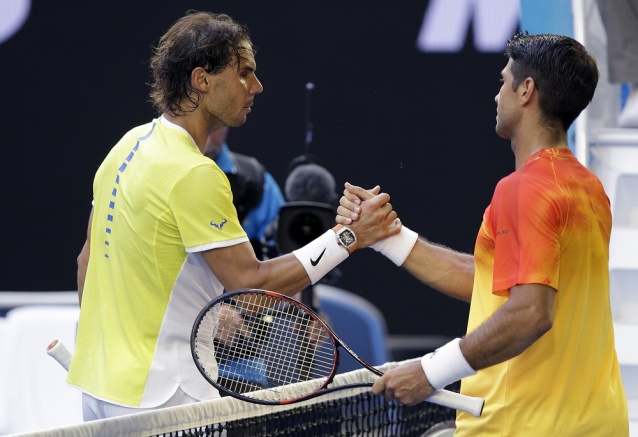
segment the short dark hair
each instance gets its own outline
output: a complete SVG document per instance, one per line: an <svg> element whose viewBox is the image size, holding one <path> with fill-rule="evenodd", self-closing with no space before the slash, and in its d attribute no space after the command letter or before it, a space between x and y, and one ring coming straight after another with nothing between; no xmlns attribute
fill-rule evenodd
<svg viewBox="0 0 638 437"><path fill-rule="evenodd" d="M526 33L518 33L508 42L505 53L513 62L511 67L514 89L529 76L533 79L539 95L539 103L542 120L547 123L559 119L565 131L591 101L594 95L599 76L596 60L581 43L569 37L549 34L530 35Z"/></svg>
<svg viewBox="0 0 638 437"><path fill-rule="evenodd" d="M168 112L176 116L197 109L202 94L191 86L191 73L198 66L215 75L242 58L242 44L248 43L250 50L254 51L247 27L236 23L229 15L206 12L188 11L185 16L176 21L160 39L151 59L150 63L153 79L149 98L159 113Z"/></svg>

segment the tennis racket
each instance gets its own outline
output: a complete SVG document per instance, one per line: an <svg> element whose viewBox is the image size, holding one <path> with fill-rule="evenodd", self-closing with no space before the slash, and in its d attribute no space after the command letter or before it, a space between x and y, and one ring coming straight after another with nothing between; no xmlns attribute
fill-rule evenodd
<svg viewBox="0 0 638 437"><path fill-rule="evenodd" d="M62 342L57 338L50 343L46 349L47 354L54 358L64 369L68 371L72 357L72 355Z"/></svg>
<svg viewBox="0 0 638 437"><path fill-rule="evenodd" d="M339 362L339 346L347 352L365 368L381 377L383 373L360 358L350 347L346 345L318 314L306 305L276 292L254 289L243 289L226 293L211 301L201 310L194 323L191 335L191 351L195 364L206 380L222 393L249 402L268 405L285 405L309 399L339 390L361 387L371 387L373 383L361 383L328 387L337 373ZM445 390L437 390L427 401L451 408L462 410L479 417L485 400Z"/></svg>

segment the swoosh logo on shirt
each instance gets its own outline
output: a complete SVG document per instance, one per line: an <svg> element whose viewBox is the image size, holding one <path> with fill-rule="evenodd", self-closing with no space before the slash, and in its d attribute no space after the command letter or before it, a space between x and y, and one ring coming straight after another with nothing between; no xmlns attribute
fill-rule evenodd
<svg viewBox="0 0 638 437"><path fill-rule="evenodd" d="M310 262L313 267L317 265L322 258L326 250L326 248L323 249L323 250L316 260L310 259Z"/></svg>

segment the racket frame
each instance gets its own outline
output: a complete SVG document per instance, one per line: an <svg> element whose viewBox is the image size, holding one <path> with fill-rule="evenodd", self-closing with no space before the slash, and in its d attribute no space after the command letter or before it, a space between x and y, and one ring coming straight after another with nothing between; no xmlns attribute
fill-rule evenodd
<svg viewBox="0 0 638 437"><path fill-rule="evenodd" d="M285 405L307 400L326 394L337 391L354 388L371 387L374 383L365 383L349 384L330 388L326 387L333 381L339 366L339 345L343 348L365 368L378 376L384 376L382 372L365 361L345 343L341 339L334 331L313 309L301 302L282 294L272 291L247 288L225 293L212 300L201 310L194 323L191 334L191 352L195 363L199 371L205 379L220 391L238 399L253 403L265 405ZM293 398L281 400L272 400L249 397L232 391L218 383L209 376L199 361L196 350L196 342L198 327L210 309L221 301L227 301L233 297L248 294L267 296L288 303L306 312L328 332L335 353L333 366L329 374L321 385L307 394ZM438 390L425 400L446 407L468 412L476 417L481 417L485 399L465 395L447 390Z"/></svg>
<svg viewBox="0 0 638 437"><path fill-rule="evenodd" d="M326 387L333 382L339 366L340 355L338 346L342 347L367 369L377 375L382 377L382 372L367 363L342 341L338 336L316 312L308 306L290 297L276 292L265 290L245 288L222 294L208 303L200 312L195 320L191 333L191 352L195 363L202 376L219 391L241 400L264 405L284 405L298 402L343 389L365 387L371 387L372 383L353 384L330 388ZM279 400L270 400L251 397L232 391L220 384L207 373L199 359L196 348L198 328L212 307L242 295L259 295L272 298L294 306L311 316L313 321L318 323L327 331L334 350L334 358L332 368L322 384L310 392L294 398Z"/></svg>

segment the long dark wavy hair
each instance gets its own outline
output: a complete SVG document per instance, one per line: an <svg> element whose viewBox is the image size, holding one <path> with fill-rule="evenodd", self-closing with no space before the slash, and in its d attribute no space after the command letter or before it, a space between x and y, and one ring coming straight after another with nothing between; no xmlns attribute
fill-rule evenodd
<svg viewBox="0 0 638 437"><path fill-rule="evenodd" d="M247 27L236 23L229 15L206 12L190 11L173 25L161 38L151 57L150 64L153 80L151 84L150 99L160 114L166 112L178 116L196 109L201 99L201 93L191 86L191 73L197 67L201 67L211 74L218 74L228 66L233 65L242 57L243 45L248 45L254 53L255 49L252 45Z"/></svg>
<svg viewBox="0 0 638 437"><path fill-rule="evenodd" d="M534 81L539 94L539 105L544 123L551 124L552 120L560 120L564 129L567 129L592 100L598 82L599 76L596 60L581 43L569 37L549 34L531 35L519 33L508 42L505 55L514 61L511 67L514 91L526 77L531 77Z"/></svg>

